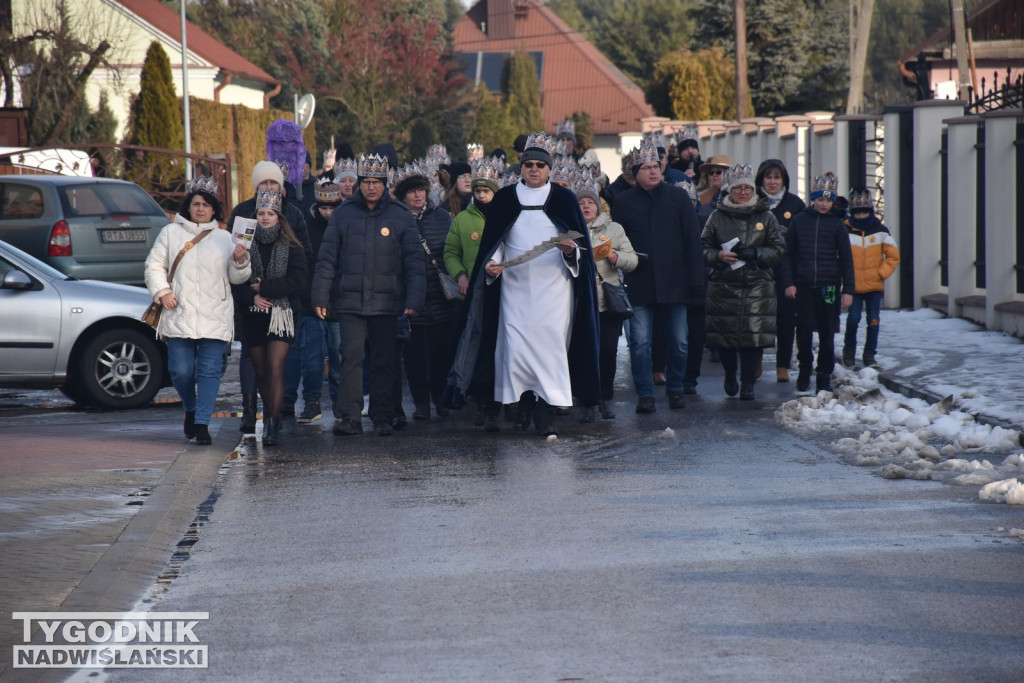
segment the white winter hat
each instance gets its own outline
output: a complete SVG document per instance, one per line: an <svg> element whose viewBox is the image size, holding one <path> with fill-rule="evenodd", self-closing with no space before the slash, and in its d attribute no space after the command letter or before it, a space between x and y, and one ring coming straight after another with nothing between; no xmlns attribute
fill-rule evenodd
<svg viewBox="0 0 1024 683"><path fill-rule="evenodd" d="M273 162L264 160L257 163L253 169L252 178L252 186L255 191L261 183L265 181L276 181L283 189L284 183L284 176L279 166Z"/></svg>

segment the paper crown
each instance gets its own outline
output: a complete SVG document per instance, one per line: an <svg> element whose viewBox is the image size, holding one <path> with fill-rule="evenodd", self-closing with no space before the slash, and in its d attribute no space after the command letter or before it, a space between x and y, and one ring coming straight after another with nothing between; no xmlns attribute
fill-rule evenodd
<svg viewBox="0 0 1024 683"><path fill-rule="evenodd" d="M645 136L642 140L639 148L633 148L631 154L630 167L634 169L646 163L654 162L659 164L660 160L660 156L657 149L657 144L653 137Z"/></svg>
<svg viewBox="0 0 1024 683"><path fill-rule="evenodd" d="M502 177L502 187L518 184L521 180L521 175L511 172Z"/></svg>
<svg viewBox="0 0 1024 683"><path fill-rule="evenodd" d="M429 146L426 157L426 166L431 169L436 169L442 165L447 165L452 162L443 144Z"/></svg>
<svg viewBox="0 0 1024 683"><path fill-rule="evenodd" d="M191 191L202 191L215 196L218 189L218 184L213 176L205 176L199 175L191 182Z"/></svg>
<svg viewBox="0 0 1024 683"><path fill-rule="evenodd" d="M831 172L826 172L825 174L815 177L812 186L812 191L810 195L811 200L819 198L826 198L834 201L836 197L836 191L838 184L837 176Z"/></svg>
<svg viewBox="0 0 1024 683"><path fill-rule="evenodd" d="M722 188L740 185L748 185L755 188L755 182L754 171L751 165L747 164L735 164L725 172L722 182Z"/></svg>
<svg viewBox="0 0 1024 683"><path fill-rule="evenodd" d="M400 168L395 170L392 179L394 184L396 185L409 178L420 176L427 180L428 174L420 165L420 161L418 160L410 164L407 164Z"/></svg>
<svg viewBox="0 0 1024 683"><path fill-rule="evenodd" d="M849 209L851 213L858 210L873 210L873 204L870 192L866 188L851 189L849 200Z"/></svg>
<svg viewBox="0 0 1024 683"><path fill-rule="evenodd" d="M588 197L592 199L596 202L599 195L599 188L597 182L589 173L583 172L579 172L574 175L572 185L572 189L578 198Z"/></svg>
<svg viewBox="0 0 1024 683"><path fill-rule="evenodd" d="M643 141L650 140L654 145L655 149L666 149L665 141L661 133L656 131L645 133L641 145L642 147Z"/></svg>
<svg viewBox="0 0 1024 683"><path fill-rule="evenodd" d="M565 157L569 155L568 150L565 139L556 139L552 155L555 158Z"/></svg>
<svg viewBox="0 0 1024 683"><path fill-rule="evenodd" d="M678 141L681 143L688 141L698 142L699 136L698 128L694 126L685 126L680 132L677 137Z"/></svg>
<svg viewBox="0 0 1024 683"><path fill-rule="evenodd" d="M316 203L323 204L329 204L340 203L342 199L341 190L340 186L334 182L332 178L328 176L324 176L317 181L314 186L314 198Z"/></svg>
<svg viewBox="0 0 1024 683"><path fill-rule="evenodd" d="M484 147L480 144L467 144L467 162L471 164L482 159L484 154Z"/></svg>
<svg viewBox="0 0 1024 683"><path fill-rule="evenodd" d="M272 209L279 213L281 212L283 195L280 191L272 190L258 190L256 197L256 209Z"/></svg>
<svg viewBox="0 0 1024 683"><path fill-rule="evenodd" d="M358 178L358 167L355 159L345 158L336 161L334 169L334 176L336 181L339 181L344 178Z"/></svg>
<svg viewBox="0 0 1024 683"><path fill-rule="evenodd" d="M485 159L481 159L471 164L472 170L471 176L473 181L482 180L490 181L500 186L502 182L502 177L505 167L504 162L498 157L490 157Z"/></svg>
<svg viewBox="0 0 1024 683"><path fill-rule="evenodd" d="M358 162L358 170L357 174L359 178L376 178L384 180L386 182L389 178L389 168L387 159L383 156L375 154L361 156Z"/></svg>
<svg viewBox="0 0 1024 683"><path fill-rule="evenodd" d="M675 183L676 186L679 187L687 192L690 198L691 202L696 202L698 198L698 194L695 185L690 178L687 177Z"/></svg>
<svg viewBox="0 0 1024 683"><path fill-rule="evenodd" d="M336 155L337 151L335 147L323 153L323 169L330 169L334 167L336 159Z"/></svg>
<svg viewBox="0 0 1024 683"><path fill-rule="evenodd" d="M274 162L280 169L286 181L289 179L289 165L287 161L283 159L275 159Z"/></svg>
<svg viewBox="0 0 1024 683"><path fill-rule="evenodd" d="M542 132L534 132L529 135L524 146L524 151L533 148L539 149L551 156L554 154L555 141L549 136Z"/></svg>
<svg viewBox="0 0 1024 683"><path fill-rule="evenodd" d="M565 119L557 124L555 138L558 139L568 139L575 142L575 124L573 120L569 119Z"/></svg>
<svg viewBox="0 0 1024 683"><path fill-rule="evenodd" d="M557 157L554 162L550 178L552 182L565 182L571 184L578 172L576 162L570 157Z"/></svg>

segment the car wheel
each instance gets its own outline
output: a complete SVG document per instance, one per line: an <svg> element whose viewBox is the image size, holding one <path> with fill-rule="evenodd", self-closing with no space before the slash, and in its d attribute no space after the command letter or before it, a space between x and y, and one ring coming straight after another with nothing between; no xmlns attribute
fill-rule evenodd
<svg viewBox="0 0 1024 683"><path fill-rule="evenodd" d="M164 362L155 341L139 331L127 329L114 329L100 333L87 344L76 361L70 385L74 387L75 400L106 409L124 409L138 407L149 403L160 389L164 371Z"/></svg>

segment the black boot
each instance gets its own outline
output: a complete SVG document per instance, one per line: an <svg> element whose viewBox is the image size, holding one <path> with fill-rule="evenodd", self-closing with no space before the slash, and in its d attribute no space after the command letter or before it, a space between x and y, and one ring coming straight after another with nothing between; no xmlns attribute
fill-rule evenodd
<svg viewBox="0 0 1024 683"><path fill-rule="evenodd" d="M212 444L212 439L208 429L208 424L195 424L196 445L208 445Z"/></svg>
<svg viewBox="0 0 1024 683"><path fill-rule="evenodd" d="M254 434L256 429L257 413L257 393L247 393L243 395L243 413L239 430L242 434Z"/></svg>
<svg viewBox="0 0 1024 683"><path fill-rule="evenodd" d="M615 419L616 416L611 406L609 401L601 401L599 405L599 411L602 419Z"/></svg>
<svg viewBox="0 0 1024 683"><path fill-rule="evenodd" d="M183 430L186 438L190 439L196 437L195 422L195 411L185 411Z"/></svg>
<svg viewBox="0 0 1024 683"><path fill-rule="evenodd" d="M831 373L818 373L816 376L816 391L832 391L831 377Z"/></svg>
<svg viewBox="0 0 1024 683"><path fill-rule="evenodd" d="M516 430L522 431L527 429L534 417L535 407L537 403L536 395L531 390L522 395L518 404L514 426Z"/></svg>
<svg viewBox="0 0 1024 683"><path fill-rule="evenodd" d="M739 390L739 385L736 378L735 372L730 373L727 370L724 381L724 389L726 394L731 397L736 395Z"/></svg>
<svg viewBox="0 0 1024 683"><path fill-rule="evenodd" d="M532 412L537 433L543 437L545 437L557 434L554 428L554 422L555 408L539 397L536 400L536 405Z"/></svg>
<svg viewBox="0 0 1024 683"><path fill-rule="evenodd" d="M742 382L739 391L739 396L740 400L752 400L755 398L754 393L754 382Z"/></svg>
<svg viewBox="0 0 1024 683"><path fill-rule="evenodd" d="M845 367L850 368L855 367L855 353L856 349L853 347L847 347L849 346L843 348L842 357L842 362Z"/></svg>
<svg viewBox="0 0 1024 683"><path fill-rule="evenodd" d="M876 360L876 355L875 351L871 350L865 349L863 353L863 362L866 367L875 368L879 368L878 364Z"/></svg>
<svg viewBox="0 0 1024 683"><path fill-rule="evenodd" d="M280 417L269 418L265 417L264 421L263 444L266 446L274 446L280 444L280 433L282 421Z"/></svg>
<svg viewBox="0 0 1024 683"><path fill-rule="evenodd" d="M800 368L796 384L797 391L802 392L808 391L810 387L810 381L811 371Z"/></svg>

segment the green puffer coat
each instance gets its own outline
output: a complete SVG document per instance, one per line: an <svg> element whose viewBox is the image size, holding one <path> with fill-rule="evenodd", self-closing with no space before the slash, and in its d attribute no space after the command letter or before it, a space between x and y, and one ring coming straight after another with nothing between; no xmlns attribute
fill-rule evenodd
<svg viewBox="0 0 1024 683"><path fill-rule="evenodd" d="M779 263L785 250L785 242L779 224L763 198L750 207L738 207L725 195L708 219L701 237L705 263L711 270L707 292L707 346L714 348L770 347L775 344L777 301L772 267ZM757 261L735 269L717 259L721 245L737 237L743 245L757 249Z"/></svg>

